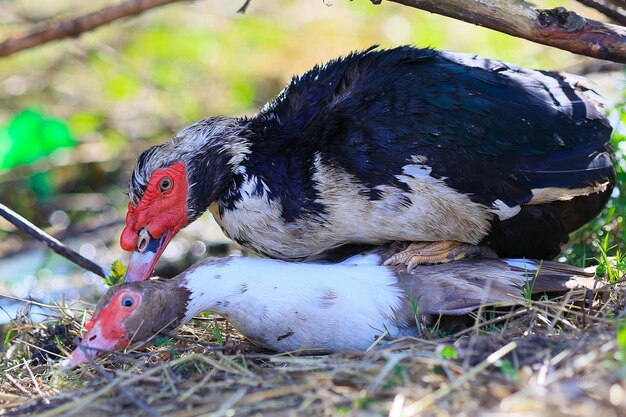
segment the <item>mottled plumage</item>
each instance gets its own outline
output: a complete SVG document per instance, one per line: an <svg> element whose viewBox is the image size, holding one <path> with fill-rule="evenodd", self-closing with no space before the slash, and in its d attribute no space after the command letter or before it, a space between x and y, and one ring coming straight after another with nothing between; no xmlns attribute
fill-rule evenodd
<svg viewBox="0 0 626 417"><path fill-rule="evenodd" d="M606 202L616 179L608 141L612 130L594 93L577 79L554 73L530 70L471 55L405 47L388 50L369 50L339 58L292 79L288 86L254 117L241 119L209 118L184 129L172 141L147 151L140 157L130 184L131 204L139 204L152 171L183 161L188 173L187 224L208 208L229 237L265 256L293 260L325 258L335 249L349 244L379 244L391 241L456 241L489 246L502 256L549 259L557 255L568 234L598 214ZM127 225L127 236L135 236L144 225L136 223ZM135 239L123 239L124 249L132 250Z"/></svg>

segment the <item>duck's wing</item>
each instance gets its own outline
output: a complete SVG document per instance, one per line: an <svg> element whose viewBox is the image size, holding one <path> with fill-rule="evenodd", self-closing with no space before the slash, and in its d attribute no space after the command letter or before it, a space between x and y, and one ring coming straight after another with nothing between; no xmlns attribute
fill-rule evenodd
<svg viewBox="0 0 626 417"><path fill-rule="evenodd" d="M615 181L609 142L611 128L603 111L588 88L559 74L525 69L499 61L470 55L407 47L388 50L371 50L351 54L314 68L291 82L276 99L251 120L252 147L247 162L248 173L259 175L269 184L269 198L281 200L283 217L288 221L308 215L324 216L325 202L316 189L315 173L323 172L337 176L337 183L352 181L365 198L373 201L388 198L389 190L402 191L405 204L410 204L425 190L412 190L407 184L407 176L431 179L451 193L459 193L459 203L472 201L481 204L496 213L493 235L487 239L501 256L554 257L570 232L595 215L605 202ZM546 204L589 194L601 195L598 203L587 202L566 215ZM516 251L507 245L510 235L523 236L522 249ZM527 236L522 233L534 224Z"/></svg>
<svg viewBox="0 0 626 417"><path fill-rule="evenodd" d="M370 199L380 198L378 185L407 186L398 178L407 164L421 165L432 176L481 203L491 204L499 200L511 206L528 202L533 198L531 190L544 187L576 188L594 182L606 182L606 167L611 165L605 154L611 128L602 108L588 88L559 74L521 68L504 62L463 54L400 46L390 50L369 50L337 59L293 79L278 97L250 121L258 137L253 143L253 157L265 160L279 153L281 158L273 168L276 174L290 172L290 166L280 167L280 163L306 168L317 157L321 164L339 167L371 190Z"/></svg>
<svg viewBox="0 0 626 417"><path fill-rule="evenodd" d="M520 259L481 259L477 258L452 262L440 265L427 265L416 268L410 275L397 268L398 284L407 295L407 300L400 315L408 319L415 316L413 311L417 305L420 315L431 316L462 315L477 309L484 304L518 303L524 301L524 293L530 290L531 294L552 293L564 293L570 290L579 288L598 289L602 286L594 277L593 271L553 262L543 262Z"/></svg>

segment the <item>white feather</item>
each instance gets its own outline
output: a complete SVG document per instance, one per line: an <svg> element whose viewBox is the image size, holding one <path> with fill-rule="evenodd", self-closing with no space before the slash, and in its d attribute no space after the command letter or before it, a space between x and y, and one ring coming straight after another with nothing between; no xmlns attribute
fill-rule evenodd
<svg viewBox="0 0 626 417"><path fill-rule="evenodd" d="M383 266L363 264L347 264L323 265L307 263L289 263L275 260L238 257L205 264L197 267L187 274L187 286L192 292L184 321L188 321L200 311L209 310L225 315L235 328L257 343L280 351L323 347L328 350L353 349L366 349L375 339L387 330L393 338L404 335L395 324L393 312L401 307L403 294L392 271Z"/></svg>
<svg viewBox="0 0 626 417"><path fill-rule="evenodd" d="M368 190L356 178L340 168L322 163L321 157L318 153L315 158L313 178L319 197L316 201L324 206L324 212L307 214L290 222L285 222L280 200L269 200L267 185L261 182L262 192L258 193L258 177L246 175L240 189L242 200L235 203L234 209L223 208L220 213L218 202L209 207L217 222L232 239L245 241L265 255L285 259L300 259L309 257L348 243L379 244L391 241L424 241L453 240L474 244L480 242L489 229L492 214L487 207L473 201L466 195L448 187L442 179L429 176L431 170L425 163L425 157L415 156L413 162L403 167L403 173L395 177L409 186L410 191L406 192L394 186L384 185L376 187L381 196L375 200L368 198Z"/></svg>

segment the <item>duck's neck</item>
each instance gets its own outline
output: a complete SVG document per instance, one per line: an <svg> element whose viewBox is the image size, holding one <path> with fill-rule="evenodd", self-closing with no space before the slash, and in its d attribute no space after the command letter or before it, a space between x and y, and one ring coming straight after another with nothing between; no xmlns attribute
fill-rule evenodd
<svg viewBox="0 0 626 417"><path fill-rule="evenodd" d="M205 212L210 204L221 199L223 194L230 186L235 171L250 152L249 134L246 120L242 119L219 117L214 117L197 122L178 133L177 138L183 138L186 145L184 156L186 163L189 186L189 190L187 202L190 222Z"/></svg>
<svg viewBox="0 0 626 417"><path fill-rule="evenodd" d="M305 263L289 263L275 260L233 257L202 264L187 273L180 282L191 292L184 321L188 321L200 311L210 311L226 316L233 325L250 339L270 348L284 350L307 348L317 348L328 350L351 348L365 349L379 335L387 330L396 331L394 311L400 309L402 302L402 292L393 273L383 266L362 264L356 269L352 263L325 265Z"/></svg>

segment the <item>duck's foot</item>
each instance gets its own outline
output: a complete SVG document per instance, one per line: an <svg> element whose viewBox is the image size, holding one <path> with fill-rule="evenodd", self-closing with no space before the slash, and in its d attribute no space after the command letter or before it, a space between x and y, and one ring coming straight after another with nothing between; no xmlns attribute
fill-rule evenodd
<svg viewBox="0 0 626 417"><path fill-rule="evenodd" d="M483 253L483 248L480 246L454 241L438 241L436 242L413 242L404 250L393 255L383 263L387 266L395 266L403 264L407 265L407 272L411 272L416 266L424 264L439 264L479 255Z"/></svg>

